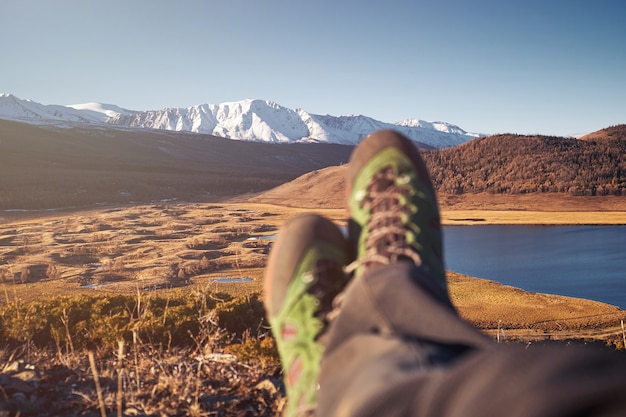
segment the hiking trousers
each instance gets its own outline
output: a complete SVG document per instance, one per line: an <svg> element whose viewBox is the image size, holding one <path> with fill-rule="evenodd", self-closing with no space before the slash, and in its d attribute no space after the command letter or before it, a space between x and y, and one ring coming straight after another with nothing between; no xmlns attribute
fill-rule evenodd
<svg viewBox="0 0 626 417"><path fill-rule="evenodd" d="M561 345L524 347L520 345L499 345L459 317L446 292L429 278L425 270L406 261L391 265L373 268L351 281L345 291L340 313L330 326L319 382L317 417L348 416L502 417L626 416L626 355L621 352L583 346L579 347Z"/></svg>

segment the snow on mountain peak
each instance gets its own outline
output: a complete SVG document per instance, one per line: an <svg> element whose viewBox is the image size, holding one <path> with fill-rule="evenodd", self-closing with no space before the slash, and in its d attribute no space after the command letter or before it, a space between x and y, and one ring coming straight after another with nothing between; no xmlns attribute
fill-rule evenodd
<svg viewBox="0 0 626 417"><path fill-rule="evenodd" d="M132 112L122 108L115 105L99 103L95 102L78 104L70 105L65 106L71 108L78 110L85 110L97 113L103 114L107 118L114 117L119 114L124 114Z"/></svg>
<svg viewBox="0 0 626 417"><path fill-rule="evenodd" d="M407 119L397 123L385 123L363 115L336 116L311 114L302 109L288 109L271 100L249 99L218 104L203 104L185 108L170 108L148 111L132 111L111 104L93 103L76 104L67 106L37 104L29 100L23 100L6 93L0 95L0 119L8 119L37 124L53 124L61 126L71 126L77 124L104 124L135 128L146 128L201 133L239 140L261 141L278 143L319 142L355 145L364 137L379 129L395 129L414 140L439 148L457 145L480 136L465 131L457 126L443 122L430 122L414 119Z"/></svg>

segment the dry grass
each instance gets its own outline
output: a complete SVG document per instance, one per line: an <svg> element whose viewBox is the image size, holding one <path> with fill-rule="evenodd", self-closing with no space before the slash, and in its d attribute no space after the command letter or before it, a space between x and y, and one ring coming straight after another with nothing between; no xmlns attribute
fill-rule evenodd
<svg viewBox="0 0 626 417"><path fill-rule="evenodd" d="M0 350L0 415L38 416L42 415L75 416L124 415L163 416L276 416L284 403L280 379L276 370L265 367L258 361L242 362L235 355L224 353L200 352L192 348L161 350L142 344L137 346L125 346L122 356L107 351L66 353L61 356L49 350L39 350L28 355L17 355L13 352ZM92 365L88 358L93 355Z"/></svg>
<svg viewBox="0 0 626 417"><path fill-rule="evenodd" d="M439 202L444 210L479 210L512 211L559 212L591 212L626 211L626 196L573 196L568 194L556 193L504 194L477 193L469 194L457 195L439 194Z"/></svg>
<svg viewBox="0 0 626 417"><path fill-rule="evenodd" d="M104 295L57 297L28 302L14 300L0 307L0 336L3 342L0 352L0 413L11 415L52 415L122 415L255 415L269 416L277 414L284 401L279 364L275 344L269 333L258 293L235 299L223 293L200 291L164 295L138 293L134 296Z"/></svg>
<svg viewBox="0 0 626 417"><path fill-rule="evenodd" d="M182 287L185 291L204 290L223 292L239 296L261 291L263 271L270 242L261 238L275 234L286 219L304 211L313 211L326 216L339 224L345 224L346 212L340 209L305 210L291 207L241 202L216 204L181 204L138 206L120 209L104 209L0 224L0 273L3 278L1 299L30 301L56 295L77 294L134 294L138 291L166 296ZM458 279L459 274L451 274L451 286L458 308L467 313L469 319L488 329L503 320L510 327L525 328L536 322L606 314L608 327L616 308L602 304L562 297L532 294L484 280ZM563 214L551 212L459 211L443 213L448 222L461 222L453 219L484 218L482 223L523 223L541 219L546 222L557 222ZM594 223L615 220L614 212L593 213ZM223 277L236 278L253 278L250 282L234 283L213 282ZM580 213L573 213L567 218L571 221L578 214L582 222L592 218ZM510 305L516 305L522 313L514 315ZM508 311L509 317L498 316L503 307ZM571 313L568 317L558 315L565 311Z"/></svg>
<svg viewBox="0 0 626 417"><path fill-rule="evenodd" d="M492 281L470 277L449 271L448 276L451 298L462 317L490 334L495 334L498 329L505 330L508 337L526 340L593 338L607 340L611 344L622 347L619 340L620 330L620 321L626 318L626 311L617 307L594 301L560 296L529 292Z"/></svg>
<svg viewBox="0 0 626 417"><path fill-rule="evenodd" d="M4 283L0 299L18 299L26 301L54 295L104 293L132 293L157 289L163 293L173 288L224 290L235 295L261 290L261 280L270 241L259 239L265 236L275 234L286 219L297 213L297 209L256 204L205 204L166 204L95 210L32 219L28 218L0 224L0 283ZM223 277L240 278L251 277L254 281L232 285L212 282ZM327 210L319 212L339 222L345 217L342 210Z"/></svg>
<svg viewBox="0 0 626 417"><path fill-rule="evenodd" d="M519 211L487 210L442 210L442 224L455 225L495 224L506 225L621 225L626 224L626 211L595 211L589 212L585 211L581 212L569 211Z"/></svg>

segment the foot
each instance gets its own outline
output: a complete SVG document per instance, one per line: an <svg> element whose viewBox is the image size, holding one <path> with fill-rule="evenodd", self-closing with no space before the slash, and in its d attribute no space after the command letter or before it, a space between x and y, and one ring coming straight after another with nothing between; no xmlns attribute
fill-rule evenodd
<svg viewBox="0 0 626 417"><path fill-rule="evenodd" d="M359 275L369 268L392 263L402 260L408 260L425 269L443 288L447 289L442 253L442 237L439 212L435 192L426 167L414 143L397 132L386 130L374 133L363 140L354 151L350 161L347 182L348 211L352 219L349 232L350 240L355 244L356 260L349 268Z"/></svg>
<svg viewBox="0 0 626 417"><path fill-rule="evenodd" d="M317 400L317 389L320 366L324 348L323 341L328 324L327 317L332 310L334 297L343 289L348 280L342 269L347 264L347 244L340 230L330 220L314 215L303 215L292 219L284 225L271 251L265 273L264 287L264 302L271 328L276 340L284 371L284 377L287 394L287 406L284 416L306 415L314 410Z"/></svg>

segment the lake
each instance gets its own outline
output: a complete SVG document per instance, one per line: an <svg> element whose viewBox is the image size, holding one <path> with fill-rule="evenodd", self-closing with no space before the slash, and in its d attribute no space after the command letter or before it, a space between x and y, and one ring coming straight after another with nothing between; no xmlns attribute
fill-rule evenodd
<svg viewBox="0 0 626 417"><path fill-rule="evenodd" d="M444 226L444 252L446 268L466 275L488 279L530 291L591 299L626 308L626 226L524 226L479 225L473 226Z"/></svg>

